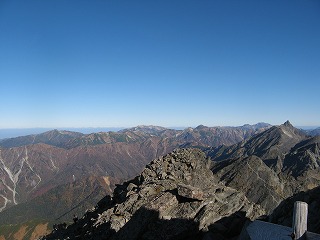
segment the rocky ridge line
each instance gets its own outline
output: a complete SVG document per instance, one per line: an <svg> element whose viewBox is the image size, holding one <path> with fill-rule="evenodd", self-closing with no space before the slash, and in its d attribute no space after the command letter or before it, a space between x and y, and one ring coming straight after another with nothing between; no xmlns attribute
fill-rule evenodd
<svg viewBox="0 0 320 240"><path fill-rule="evenodd" d="M201 239L206 235L214 236L220 239L230 239L239 234L243 225L247 219L254 219L265 213L259 206L249 202L243 193L219 183L210 170L211 162L201 150L195 149L179 149L167 155L154 160L145 168L141 174L132 180L116 187L112 198L108 197L99 202L96 208L89 211L76 223L63 230L54 232L42 239L132 239Z"/></svg>

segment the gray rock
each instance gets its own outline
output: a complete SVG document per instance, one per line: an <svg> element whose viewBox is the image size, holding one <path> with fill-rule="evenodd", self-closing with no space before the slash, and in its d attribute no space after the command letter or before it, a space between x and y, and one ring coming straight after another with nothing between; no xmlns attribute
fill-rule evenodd
<svg viewBox="0 0 320 240"><path fill-rule="evenodd" d="M227 235L233 237L240 234L239 226L248 219L254 219L264 213L259 206L249 202L245 195L232 188L220 183L210 169L210 161L203 152L197 149L179 149L165 156L154 160L145 168L141 174L134 179L119 186L115 189L113 197L114 204L107 209L102 210L98 217L90 221L83 220L87 228L82 226L77 234L85 239L105 238L110 239L130 239L134 240L143 239L202 239L206 232L213 230L212 236ZM243 211L243 218L238 218L235 214ZM70 230L65 232L65 236L76 234ZM234 221L226 221L230 216ZM236 221L237 224L230 224ZM98 207L97 212L101 211Z"/></svg>
<svg viewBox="0 0 320 240"><path fill-rule="evenodd" d="M249 200L250 201L260 205L268 214L286 197L291 193L289 189L285 188L285 184L281 181L276 173L271 169L259 158L255 156L252 156L247 158L241 159L229 160L217 163L213 168L213 171L226 185L236 189L244 193Z"/></svg>
<svg viewBox="0 0 320 240"><path fill-rule="evenodd" d="M180 184L177 186L178 194L178 195L191 199L199 200L203 200L204 199L204 195L203 191L199 188L193 187L189 185Z"/></svg>

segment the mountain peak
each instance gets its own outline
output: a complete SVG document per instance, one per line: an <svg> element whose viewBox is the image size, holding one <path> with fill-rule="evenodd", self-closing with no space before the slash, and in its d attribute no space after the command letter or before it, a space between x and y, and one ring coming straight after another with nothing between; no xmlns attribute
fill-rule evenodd
<svg viewBox="0 0 320 240"><path fill-rule="evenodd" d="M198 130L207 128L209 128L205 126L201 124L201 125L198 126L194 129L198 129Z"/></svg>
<svg viewBox="0 0 320 240"><path fill-rule="evenodd" d="M131 128L122 130L125 131L139 131L148 132L152 131L153 133L153 131L157 132L166 130L167 128L159 126L151 125L138 125L138 126Z"/></svg>
<svg viewBox="0 0 320 240"><path fill-rule="evenodd" d="M248 124L241 125L243 126L240 126L244 129L254 129L267 128L271 127L271 125L267 123L261 122L257 123L252 125Z"/></svg>
<svg viewBox="0 0 320 240"><path fill-rule="evenodd" d="M284 124L281 125L288 127L293 127L293 126L288 119Z"/></svg>

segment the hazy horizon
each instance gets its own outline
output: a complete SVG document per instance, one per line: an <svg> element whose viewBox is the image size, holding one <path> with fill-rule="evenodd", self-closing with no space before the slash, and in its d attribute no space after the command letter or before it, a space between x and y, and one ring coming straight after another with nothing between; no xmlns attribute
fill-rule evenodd
<svg viewBox="0 0 320 240"><path fill-rule="evenodd" d="M134 127L138 127L136 126L132 126L128 127L85 127L79 128L73 127L41 128L5 128L7 129L0 128L0 139L11 138L22 136L37 134L43 133L49 131L56 129L58 130L62 130L78 132L86 134L101 132L110 132L108 131L116 132L121 130L130 128ZM183 130L190 127L194 128L203 124L200 124L196 126L166 127L167 129ZM320 127L320 125L318 126L293 126L300 129L309 130L315 129ZM209 127L237 127L245 125L246 124L241 124L243 125L225 126L206 126ZM149 125L145 125L142 124L137 126L151 126ZM281 124L276 124L279 125ZM164 126L159 126L162 127Z"/></svg>

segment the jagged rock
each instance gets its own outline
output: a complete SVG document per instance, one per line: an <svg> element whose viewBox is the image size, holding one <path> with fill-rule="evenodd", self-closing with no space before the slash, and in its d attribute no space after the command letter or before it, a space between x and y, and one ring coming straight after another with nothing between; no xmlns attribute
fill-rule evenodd
<svg viewBox="0 0 320 240"><path fill-rule="evenodd" d="M211 149L207 151L209 156L216 161L220 161L228 159L245 158L253 155L257 156L263 160L267 165L277 173L281 172L283 158L290 150L294 146L301 141L307 138L306 134L298 129L293 127L289 121L279 126L274 126L265 131L255 135L252 137L229 147L225 146L221 146L216 148Z"/></svg>
<svg viewBox="0 0 320 240"><path fill-rule="evenodd" d="M215 234L227 235L226 229L233 233L229 237L233 237L240 233L239 227L248 219L253 219L265 213L257 205L250 203L243 193L219 183L217 179L210 170L211 162L202 151L195 149L179 149L163 157L153 160L137 178L116 187L113 197L114 203L104 210L97 208L96 211L101 213L90 222L85 217L71 228L59 233L61 239L76 235L72 229L78 229L77 236L87 239L105 238L114 240L119 239L202 239L204 233L211 230ZM53 239L58 233L53 233L44 239ZM237 222L232 229L227 225L232 222ZM237 211L242 213L243 219L236 216ZM230 216L233 220L226 221Z"/></svg>
<svg viewBox="0 0 320 240"><path fill-rule="evenodd" d="M320 164L320 137L310 138L298 129L294 128L288 120L287 122L279 126L274 126L267 130L254 136L247 140L229 147L222 146L205 151L214 161L212 169L217 178L228 186L232 187L245 194L249 201L256 203L269 214L285 199L290 196L301 191L311 189L320 185L320 172L319 168Z"/></svg>
<svg viewBox="0 0 320 240"><path fill-rule="evenodd" d="M164 192L160 194L154 199L149 203L146 206L147 209L154 210L159 212L159 216L164 215L171 209L174 207L176 207L178 205L178 201L175 195L174 195L169 192Z"/></svg>
<svg viewBox="0 0 320 240"><path fill-rule="evenodd" d="M178 195L191 199L199 200L203 200L203 196L204 194L202 190L198 188L187 185L181 184L180 183L177 187Z"/></svg>
<svg viewBox="0 0 320 240"><path fill-rule="evenodd" d="M281 201L291 193L280 180L276 173L271 169L259 158L254 156L242 159L228 160L216 163L212 169L216 176L227 185L244 193L249 200L250 201L259 204L268 213L272 211Z"/></svg>
<svg viewBox="0 0 320 240"><path fill-rule="evenodd" d="M302 175L310 170L315 170L319 168L320 162L320 136L316 136L303 141L296 145L285 158L283 165L283 171L291 175L296 178Z"/></svg>

